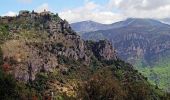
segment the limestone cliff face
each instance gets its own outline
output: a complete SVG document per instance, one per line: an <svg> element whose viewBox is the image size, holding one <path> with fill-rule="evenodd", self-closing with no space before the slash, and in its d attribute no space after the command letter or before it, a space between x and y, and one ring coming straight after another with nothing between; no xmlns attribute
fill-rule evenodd
<svg viewBox="0 0 170 100"><path fill-rule="evenodd" d="M94 42L90 47L96 57L101 60L114 60L112 59L116 60L117 58L116 53L112 46L112 45L109 41L103 40L102 40L98 42Z"/></svg>
<svg viewBox="0 0 170 100"><path fill-rule="evenodd" d="M0 19L0 24L5 24L9 26L10 36L10 40L6 40L2 45L2 49L4 53L4 59L6 63L10 63L11 59L16 63L10 64L11 70L8 72L12 74L16 77L16 79L24 81L31 81L35 79L36 78L36 74L40 72L52 72L56 70L63 70L63 68L65 68L69 69L69 67L68 66L62 67L65 65L59 64L59 58L60 60L62 56L63 57L77 61L81 61L82 65L89 65L91 61L91 57L94 56L99 59L106 60L116 60L116 55L114 50L109 42L107 41L94 42L94 46L92 44L89 50L89 46L86 41L82 40L71 28L69 24L66 20L62 20L57 14L54 14L49 12L35 13L37 12L22 11L18 16L14 17L5 17Z"/></svg>
<svg viewBox="0 0 170 100"><path fill-rule="evenodd" d="M111 43L107 41L99 41L97 44L97 48L99 51L99 55L105 60L110 60L117 59L116 56L116 54L113 48Z"/></svg>

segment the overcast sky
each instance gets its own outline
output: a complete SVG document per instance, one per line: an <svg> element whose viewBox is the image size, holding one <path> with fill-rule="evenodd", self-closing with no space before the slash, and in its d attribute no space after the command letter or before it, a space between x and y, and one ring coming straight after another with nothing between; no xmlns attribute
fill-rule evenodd
<svg viewBox="0 0 170 100"><path fill-rule="evenodd" d="M105 24L112 23L118 21L123 20L130 17L145 18L153 18L155 19L170 18L170 0L2 0L0 4L0 15L3 16L13 16L17 14L19 10L25 10L23 9L31 10L35 10L39 12L43 11L44 9L49 10L55 13L59 13L59 16L64 19L68 20L70 23L88 20L91 20L102 23L107 23Z"/></svg>

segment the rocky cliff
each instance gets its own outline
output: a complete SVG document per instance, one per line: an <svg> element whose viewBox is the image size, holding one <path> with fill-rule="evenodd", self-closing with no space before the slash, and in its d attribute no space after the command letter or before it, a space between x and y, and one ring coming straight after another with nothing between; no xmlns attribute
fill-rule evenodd
<svg viewBox="0 0 170 100"><path fill-rule="evenodd" d="M97 47L94 47L90 50L88 50L85 41L81 40L79 36L73 31L67 21L65 20L60 19L57 14L54 14L50 12L44 12L40 13L25 11L21 11L18 16L14 17L4 17L0 19L0 23L3 24L8 25L10 34L10 39L2 44L2 50L4 53L4 59L6 63L10 63L11 59L15 61L16 63L17 64L12 64L11 69L10 73L14 74L15 77L20 80L27 81L30 79L33 80L35 79L35 75L42 70L49 72L53 71L55 68L60 66L58 62L58 57L64 57L78 61L78 60L82 60L84 64L89 65L91 61L91 57L95 55L101 56L104 60L115 60L116 56L112 47L110 43L105 41L101 42L95 43ZM37 33L37 34L33 33L33 31Z"/></svg>
<svg viewBox="0 0 170 100"><path fill-rule="evenodd" d="M108 41L106 40L102 40L97 42L87 41L88 44L92 44L90 46L90 48L96 57L100 60L114 60L112 59L116 60L117 58L116 53L113 47L112 48L112 44Z"/></svg>

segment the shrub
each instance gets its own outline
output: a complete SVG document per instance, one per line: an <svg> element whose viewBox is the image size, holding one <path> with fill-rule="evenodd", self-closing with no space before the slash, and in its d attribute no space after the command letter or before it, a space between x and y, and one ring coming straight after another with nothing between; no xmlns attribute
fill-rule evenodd
<svg viewBox="0 0 170 100"><path fill-rule="evenodd" d="M65 46L61 43L56 43L55 45L56 47L60 47L61 48Z"/></svg>
<svg viewBox="0 0 170 100"><path fill-rule="evenodd" d="M17 84L16 80L10 75L5 74L0 68L0 99L3 100L11 100L15 98L17 99L19 95L18 93Z"/></svg>
<svg viewBox="0 0 170 100"><path fill-rule="evenodd" d="M9 38L9 26L7 25L0 25L0 43L2 43Z"/></svg>
<svg viewBox="0 0 170 100"><path fill-rule="evenodd" d="M34 88L36 88L34 89L40 92L42 92L47 89L47 85L48 77L47 73L38 73L35 80L33 81L32 86Z"/></svg>
<svg viewBox="0 0 170 100"><path fill-rule="evenodd" d="M100 72L98 73L93 75L84 85L84 87L80 87L80 90L78 91L81 91L79 95L80 97L81 99L81 97L85 100L109 100L107 99L112 100L124 100L122 99L126 98L126 94L125 93L121 87L119 81L114 78L112 74L112 72L111 72L107 70L108 71Z"/></svg>
<svg viewBox="0 0 170 100"><path fill-rule="evenodd" d="M0 49L0 65L4 64L3 63L3 53L1 47Z"/></svg>

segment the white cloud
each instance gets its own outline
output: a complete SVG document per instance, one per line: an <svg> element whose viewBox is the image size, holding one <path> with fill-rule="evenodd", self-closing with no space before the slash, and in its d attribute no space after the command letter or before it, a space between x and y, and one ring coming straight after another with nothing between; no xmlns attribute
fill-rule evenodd
<svg viewBox="0 0 170 100"><path fill-rule="evenodd" d="M170 0L110 0L108 4L109 8L116 9L114 8L121 10L122 14L123 15L128 17L132 17L149 18L160 18L169 17L170 15L169 10L170 12Z"/></svg>
<svg viewBox="0 0 170 100"><path fill-rule="evenodd" d="M121 8L119 9L124 9L124 10L128 8L128 9L131 8L143 10L149 10L156 9L160 7L165 6L170 4L170 0L110 0L109 2L109 6L116 7Z"/></svg>
<svg viewBox="0 0 170 100"><path fill-rule="evenodd" d="M3 16L16 16L17 14L17 13L12 11L8 11L8 12L2 15Z"/></svg>
<svg viewBox="0 0 170 100"><path fill-rule="evenodd" d="M45 9L46 11L50 10L48 3L43 3L43 4L36 8L35 11L39 12L43 12Z"/></svg>
<svg viewBox="0 0 170 100"><path fill-rule="evenodd" d="M104 5L100 5L90 1L91 0L85 0L85 5L81 7L76 8L63 11L62 11L59 13L60 17L61 17L67 20L72 23L72 22L76 22L86 20L91 20L103 23L110 23L124 19L129 17L146 18L151 18L160 19L168 17L170 17L170 0L109 0L109 2L108 3Z"/></svg>
<svg viewBox="0 0 170 100"><path fill-rule="evenodd" d="M122 16L118 13L114 13L110 11L104 10L103 11L103 7L93 2L87 1L86 0L86 4L82 7L77 8L63 11L59 13L59 16L62 18L67 20L71 23L81 21L88 20L92 20L98 22L107 24L109 23L113 23L115 21L120 20L124 17Z"/></svg>
<svg viewBox="0 0 170 100"><path fill-rule="evenodd" d="M70 23L88 20L90 20L106 24L111 23L128 18L128 17L145 18L153 18L158 19L169 18L170 16L170 0L109 0L106 4L100 5L90 0L84 0L84 4L83 6L71 9L67 9L60 12L59 11L59 16L64 19L68 20ZM43 3L42 5L38 6L35 10L35 11L40 12L44 11L44 9L48 11L49 9L50 11L52 10L48 4L49 3ZM4 16L15 16L17 13L10 11L5 14L2 15ZM17 1L24 2L32 2L32 0L19 0Z"/></svg>

